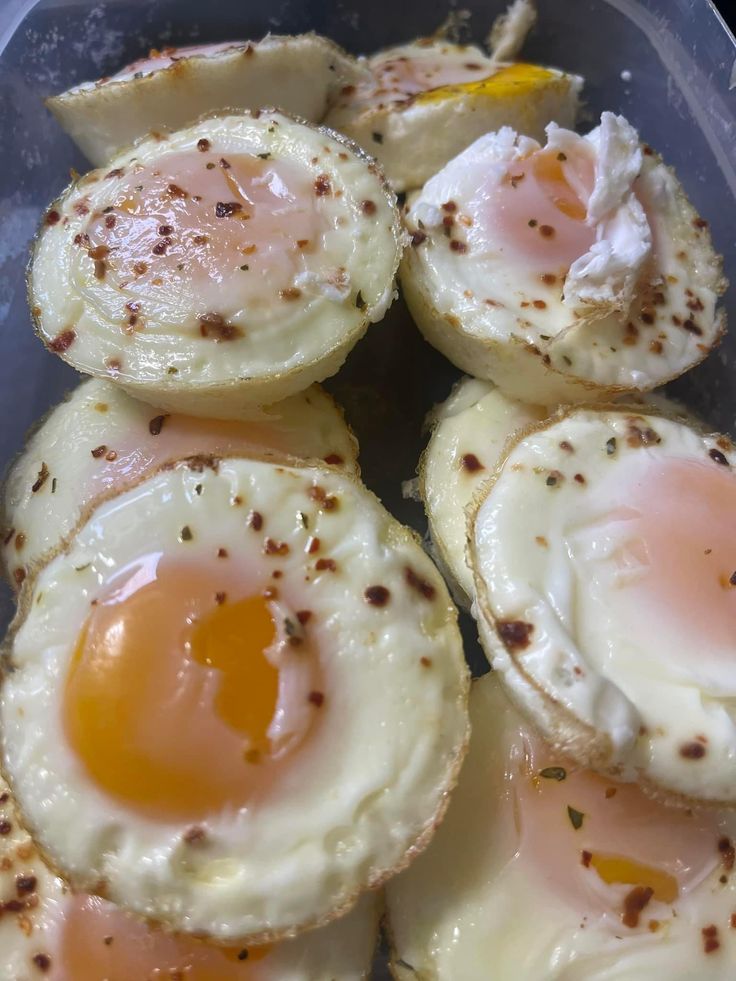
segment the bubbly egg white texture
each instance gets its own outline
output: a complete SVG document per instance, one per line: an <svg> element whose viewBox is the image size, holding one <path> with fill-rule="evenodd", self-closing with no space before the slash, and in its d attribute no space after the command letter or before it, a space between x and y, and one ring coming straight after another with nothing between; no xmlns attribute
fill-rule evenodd
<svg viewBox="0 0 736 981"><path fill-rule="evenodd" d="M736 934L732 919L736 898L732 859L736 820L733 811L674 809L647 799L635 785L616 785L580 768L546 746L509 703L493 673L475 681L471 691L471 746L446 818L425 855L387 886L388 925L394 948L393 968L399 981L489 981L629 981L658 977L673 981L724 981L736 956Z"/></svg>
<svg viewBox="0 0 736 981"><path fill-rule="evenodd" d="M98 506L67 548L24 587L0 696L4 765L27 825L54 865L75 888L94 891L132 911L179 929L225 942L268 942L326 922L402 866L427 843L441 817L466 745L467 673L454 609L440 575L415 541L353 477L337 470L230 459L170 467Z"/></svg>
<svg viewBox="0 0 736 981"><path fill-rule="evenodd" d="M434 408L428 420L432 433L419 467L419 490L427 515L432 542L448 575L460 587L462 600L468 605L473 594L473 577L466 558L467 526L466 510L481 486L495 470L506 442L513 433L545 418L549 412L543 407L532 406L505 397L492 383L465 377L454 388L447 400Z"/></svg>
<svg viewBox="0 0 736 981"><path fill-rule="evenodd" d="M11 468L3 488L2 509L2 557L9 580L18 587L40 560L71 534L93 499L122 490L165 463L187 456L245 453L254 449L305 459L319 459L357 473L357 442L345 422L340 407L318 386L264 409L256 419L234 415L229 421L204 420L182 414L171 415L132 398L112 382L89 378L44 418Z"/></svg>
<svg viewBox="0 0 736 981"><path fill-rule="evenodd" d="M419 466L419 493L426 511L433 545L447 578L459 587L461 603L470 605L474 590L473 575L467 558L468 520L467 511L483 484L491 477L502 460L506 443L518 433L548 417L553 410L520 402L506 396L491 382L465 377L454 388L447 400L434 408L427 419L432 434ZM650 409L686 418L682 406L659 394L650 393L640 404Z"/></svg>
<svg viewBox="0 0 736 981"><path fill-rule="evenodd" d="M93 171L73 183L47 212L33 252L29 297L37 330L47 347L83 372L116 380L133 394L165 409L221 418L285 398L336 372L369 323L380 320L393 299L395 274L403 242L395 201L376 166L339 138L273 111L213 116L168 136L152 136L110 161L109 169Z"/></svg>
<svg viewBox="0 0 736 981"><path fill-rule="evenodd" d="M313 33L294 37L271 35L258 42L238 41L150 51L150 55L125 67L113 76L90 83L84 83L48 100L47 106L94 166L104 166L116 152L153 130L175 130L207 112L225 109L254 109L272 105L316 123L321 121L332 98L347 84L358 81L365 73L351 56L330 41Z"/></svg>
<svg viewBox="0 0 736 981"><path fill-rule="evenodd" d="M426 38L380 52L360 62L366 76L344 87L326 118L326 123L353 138L378 159L392 185L398 192L419 187L482 134L508 124L533 137L542 137L545 125L554 119L566 126L574 125L582 79L558 70L525 63L501 64L474 45L457 45L438 38Z"/></svg>
<svg viewBox="0 0 736 981"><path fill-rule="evenodd" d="M138 978L170 978L177 972L189 981L358 981L368 977L377 931L377 903L374 895L363 896L353 911L333 924L296 939L262 947L218 947L188 938L170 936L117 909L114 905L89 895L74 895L45 863L20 822L7 784L0 776L0 819L11 827L0 839L0 981L36 981L40 976L55 981L131 981Z"/></svg>
<svg viewBox="0 0 736 981"><path fill-rule="evenodd" d="M606 398L628 392L647 391L678 375L702 360L724 331L725 319L716 302L726 285L704 221L697 216L674 175L622 117L603 112L600 125L584 137L550 123L546 148L506 127L482 137L437 173L411 201L406 217L413 244L402 263L401 282L411 312L426 338L464 371L494 381L507 395L532 403L548 404Z"/></svg>
<svg viewBox="0 0 736 981"><path fill-rule="evenodd" d="M706 436L682 422L622 408L581 409L561 415L519 439L509 451L493 482L484 487L471 518L470 551L482 644L511 691L553 743L581 762L627 780L640 780L650 792L714 802L735 801L736 725L731 709L734 687L731 669L736 621L736 566L734 449L726 437Z"/></svg>

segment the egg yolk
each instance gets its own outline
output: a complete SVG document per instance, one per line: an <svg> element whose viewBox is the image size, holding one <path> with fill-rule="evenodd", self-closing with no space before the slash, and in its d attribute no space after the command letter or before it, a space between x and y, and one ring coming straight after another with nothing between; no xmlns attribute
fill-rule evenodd
<svg viewBox="0 0 736 981"><path fill-rule="evenodd" d="M154 555L130 569L119 586L95 605L79 637L66 680L62 709L64 730L70 746L99 788L126 806L155 819L197 821L225 809L242 807L273 784L310 727L313 714L278 752L269 733L279 697L279 688L288 678L289 658L299 657L300 668L318 672L317 662L306 643L297 652L275 653L276 627L267 602L259 595L240 595L222 568L166 563Z"/></svg>
<svg viewBox="0 0 736 981"><path fill-rule="evenodd" d="M548 747L530 733L521 729L506 772L520 841L519 854L524 865L546 880L549 888L584 915L611 913L630 927L638 924L627 915L625 901L633 889L645 890L646 902L656 901L670 905L704 879L720 863L718 812L667 807L646 797L636 784L617 784L554 755Z"/></svg>
<svg viewBox="0 0 736 981"><path fill-rule="evenodd" d="M164 153L154 165L131 164L111 171L102 180L113 180L107 209L92 215L83 233L75 238L76 247L94 261L94 274L102 285L115 287L114 299L107 290L98 299L109 316L110 304L119 304L121 331L131 334L161 325L186 330L218 342L235 340L244 333L246 319L291 311L300 293L293 279L307 268L308 255L320 252L325 227L320 202L327 199L316 192L312 177L290 160L271 159L270 154L222 153L204 137L197 149Z"/></svg>
<svg viewBox="0 0 736 981"><path fill-rule="evenodd" d="M237 981L255 978L254 965L268 957L273 947L219 947L191 938L170 935L128 915L113 905L100 899L87 896L70 896L63 902L59 922L56 927L56 949L51 955L51 981L170 981L173 977L185 981Z"/></svg>
<svg viewBox="0 0 736 981"><path fill-rule="evenodd" d="M595 241L595 230L586 224L587 202L593 187L595 174L594 150L581 141L574 152L565 153L547 148L541 149L513 163L488 197L484 219L490 237L509 258L523 261L541 274L564 276L573 262L588 251Z"/></svg>

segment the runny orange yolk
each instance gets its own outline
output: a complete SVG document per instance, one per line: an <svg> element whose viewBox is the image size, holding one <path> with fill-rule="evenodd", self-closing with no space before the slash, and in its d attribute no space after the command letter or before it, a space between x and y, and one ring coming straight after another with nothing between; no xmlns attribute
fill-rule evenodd
<svg viewBox="0 0 736 981"><path fill-rule="evenodd" d="M158 820L197 820L225 808L242 806L256 790L273 778L279 763L271 757L268 731L278 698L279 672L266 655L275 638L275 625L265 600L258 596L228 595L223 571L157 562L155 556L135 568L121 587L94 607L80 635L67 678L63 701L63 726L70 745L98 787L127 806Z"/></svg>
<svg viewBox="0 0 736 981"><path fill-rule="evenodd" d="M165 981L175 977L188 981L239 981L254 978L258 973L252 968L270 954L272 947L218 947L192 938L171 936L128 915L111 904L93 897L73 896L64 903L55 946L51 954L51 981Z"/></svg>

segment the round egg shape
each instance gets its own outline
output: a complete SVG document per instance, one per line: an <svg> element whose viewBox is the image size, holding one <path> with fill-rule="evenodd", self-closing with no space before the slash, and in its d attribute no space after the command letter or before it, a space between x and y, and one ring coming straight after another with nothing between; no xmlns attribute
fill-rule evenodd
<svg viewBox="0 0 736 981"><path fill-rule="evenodd" d="M553 744L578 761L615 778L640 782L648 792L678 802L734 803L736 731L729 709L733 687L731 669L736 617L736 580L733 508L736 504L733 445L726 437L705 435L689 424L634 407L582 408L561 413L518 438L470 510L469 555L474 577L480 635L487 654L513 696Z"/></svg>
<svg viewBox="0 0 736 981"><path fill-rule="evenodd" d="M673 808L647 798L636 785L619 785L584 769L542 741L534 728L511 704L494 672L473 682L470 701L472 736L467 759L445 821L424 856L387 886L387 916L395 977L403 981L420 977L429 981L487 981L617 981L660 976L672 981L722 981L736 953L734 855L736 820L732 810Z"/></svg>
<svg viewBox="0 0 736 981"><path fill-rule="evenodd" d="M180 413L170 414L128 396L119 386L102 379L87 379L45 417L11 467L4 484L2 500L2 556L7 577L15 588L71 533L93 500L121 491L164 464L188 456L216 456L257 450L322 461L358 473L357 443L336 403L317 385L272 406L263 407L256 415L248 410L227 420L207 420Z"/></svg>
<svg viewBox="0 0 736 981"><path fill-rule="evenodd" d="M205 113L225 109L255 109L271 105L316 123L322 121L330 101L342 87L363 77L355 60L333 42L314 33L295 36L270 35L257 42L238 41L155 50L112 75L94 82L83 83L47 100L48 108L94 166L102 167L121 149L150 132L178 129Z"/></svg>
<svg viewBox="0 0 736 981"><path fill-rule="evenodd" d="M698 216L675 176L623 117L603 112L600 125L584 137L550 123L545 147L507 128L484 135L437 174L410 201L405 219L413 242L402 263L401 284L412 314L425 338L461 369L497 384L506 395L534 404L592 401L651 390L698 364L719 340L725 328L725 314L717 304L726 284L705 221Z"/></svg>
<svg viewBox="0 0 736 981"><path fill-rule="evenodd" d="M0 693L4 766L26 824L49 861L75 890L90 891L167 927L228 944L273 942L346 913L363 891L378 886L424 848L444 812L466 745L468 677L454 608L439 574L408 531L396 523L354 477L335 469L239 458L195 459L168 466L94 508L68 544L21 592L19 614L7 644L7 670Z"/></svg>
<svg viewBox="0 0 736 981"><path fill-rule="evenodd" d="M79 177L47 211L32 254L28 294L36 329L47 348L83 372L113 380L135 395L166 410L222 419L287 397L336 372L370 323L380 320L393 299L395 274L403 241L395 201L376 166L343 139L272 110L213 115L175 133L151 135L110 161L109 167Z"/></svg>

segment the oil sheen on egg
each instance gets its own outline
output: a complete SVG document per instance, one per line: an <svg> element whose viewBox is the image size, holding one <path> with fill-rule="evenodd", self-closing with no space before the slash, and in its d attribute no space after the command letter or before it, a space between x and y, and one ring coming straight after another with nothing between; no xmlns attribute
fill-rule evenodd
<svg viewBox="0 0 736 981"><path fill-rule="evenodd" d="M345 85L325 121L354 139L379 160L394 189L402 191L419 187L482 134L508 124L533 137L542 137L545 125L554 119L566 126L574 125L582 79L557 70L524 63L500 64L476 46L454 44L439 38L425 38L380 52L363 61L367 77Z"/></svg>
<svg viewBox="0 0 736 981"><path fill-rule="evenodd" d="M671 808L648 799L637 786L614 783L580 767L546 745L508 701L496 677L492 673L474 682L471 694L472 744L446 819L425 855L387 887L388 926L393 942L395 975L399 980L454 981L618 981L659 977L672 981L724 981L736 956L736 883L733 877L736 818L731 810Z"/></svg>
<svg viewBox="0 0 736 981"><path fill-rule="evenodd" d="M467 673L454 608L439 574L409 532L396 523L355 477L337 469L231 458L185 462L162 470L97 506L66 548L24 586L0 696L4 765L25 821L59 873L76 889L95 892L135 913L226 944L270 942L329 921L408 862L428 842L442 814L464 752L467 733Z"/></svg>
<svg viewBox="0 0 736 981"><path fill-rule="evenodd" d="M346 85L359 81L366 72L358 68L356 61L334 43L315 34L293 36L270 35L258 42L239 41L156 50L100 81L84 83L48 100L48 107L93 165L102 167L121 149L152 131L174 130L191 122L204 113L225 109L255 109L273 105L317 124L324 117L329 101Z"/></svg>
<svg viewBox="0 0 736 981"><path fill-rule="evenodd" d="M113 380L160 408L221 418L288 397L335 372L371 322L379 321L394 297L394 278L403 242L395 201L376 166L341 138L271 110L214 115L171 135L150 136L109 162L109 168L93 171L75 181L47 211L33 251L29 291L34 324L47 347L81 371Z"/></svg>
<svg viewBox="0 0 736 981"><path fill-rule="evenodd" d="M725 315L716 304L725 287L720 258L713 250L706 222L697 215L674 175L624 118L605 112L599 126L583 137L550 123L546 147L507 128L484 135L437 174L410 201L406 219L413 245L405 255L400 278L412 315L427 339L464 371L495 382L507 395L535 404L588 401L653 389L702 361L725 329Z"/></svg>
<svg viewBox="0 0 736 981"><path fill-rule="evenodd" d="M621 407L564 411L513 444L494 480L485 486L471 514L470 558L473 569L481 640L491 661L513 695L552 742L581 763L626 780L639 780L649 792L681 800L733 803L736 798L736 726L731 709L734 687L732 664L736 632L736 475L733 468L736 452L728 438L707 435L681 421Z"/></svg>
<svg viewBox="0 0 736 981"><path fill-rule="evenodd" d="M352 912L335 923L294 940L256 947L219 947L188 937L168 935L95 896L73 894L45 863L20 822L7 785L0 776L0 820L7 829L0 838L0 981L102 981L129 981L182 978L191 981L359 981L368 977L377 930L377 901L372 894L362 898Z"/></svg>
<svg viewBox="0 0 736 981"><path fill-rule="evenodd" d="M45 418L11 468L3 487L1 547L6 574L16 589L44 556L56 548L72 531L93 500L125 488L169 461L188 456L246 453L253 448L304 459L319 459L357 473L357 443L333 400L318 386L262 410L257 418L232 417L229 421L200 419L179 413L169 414L130 397L118 386L105 380L91 379L83 383Z"/></svg>

